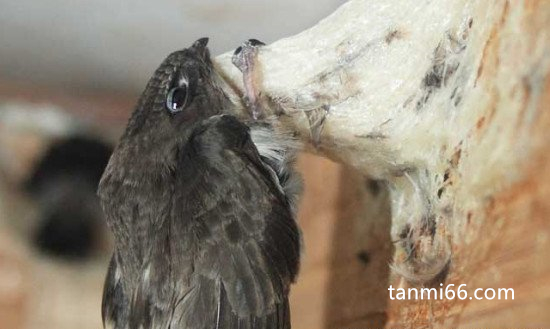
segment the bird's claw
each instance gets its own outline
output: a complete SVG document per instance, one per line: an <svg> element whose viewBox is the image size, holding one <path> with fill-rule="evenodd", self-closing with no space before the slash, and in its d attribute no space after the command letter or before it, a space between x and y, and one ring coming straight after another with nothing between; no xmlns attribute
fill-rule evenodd
<svg viewBox="0 0 550 329"><path fill-rule="evenodd" d="M246 41L234 51L232 58L232 63L243 73L244 73L250 70L250 65L254 65L255 59L258 52L258 48L266 44L256 39L249 39Z"/></svg>
<svg viewBox="0 0 550 329"><path fill-rule="evenodd" d="M265 45L264 43L256 39L249 39L236 49L232 57L232 62L243 74L243 81L245 92L245 99L254 121L263 115L262 107L260 103L260 92L257 83L257 66L256 60L259 48Z"/></svg>

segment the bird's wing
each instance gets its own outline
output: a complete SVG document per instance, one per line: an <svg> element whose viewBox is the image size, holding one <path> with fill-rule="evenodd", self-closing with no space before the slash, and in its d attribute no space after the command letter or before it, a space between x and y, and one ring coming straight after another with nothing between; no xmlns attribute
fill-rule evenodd
<svg viewBox="0 0 550 329"><path fill-rule="evenodd" d="M300 243L299 230L291 213L289 205L271 171L263 164L251 139L247 127L232 116L219 116L210 119L196 130L190 140L180 152L178 165L176 169L176 183L170 235L172 259L171 271L177 286L185 287L176 300L170 328L200 329L205 328L227 329L231 328L249 329L277 328L290 328L290 317L288 307L288 289L298 270ZM193 267L190 282L178 282L178 270ZM178 257L191 253L196 255L189 265L189 259ZM192 239L193 243L179 243L184 239ZM184 250L185 246L193 246L195 250Z"/></svg>
<svg viewBox="0 0 550 329"><path fill-rule="evenodd" d="M111 257L105 281L102 302L102 312L103 328L116 328L116 323L124 323L125 318L127 315L126 313L128 309L128 300L126 295L124 292L122 281L120 279L120 272L116 260L116 254Z"/></svg>

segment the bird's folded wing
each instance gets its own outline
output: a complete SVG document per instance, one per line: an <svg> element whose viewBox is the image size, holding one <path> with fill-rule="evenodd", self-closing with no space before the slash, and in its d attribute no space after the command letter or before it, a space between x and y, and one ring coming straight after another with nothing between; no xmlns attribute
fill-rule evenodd
<svg viewBox="0 0 550 329"><path fill-rule="evenodd" d="M298 270L300 242L299 232L286 199L281 193L271 172L265 168L250 137L246 126L230 116L220 116L205 123L180 152L176 176L177 181L172 218L171 238L174 255L172 273L177 274L179 266L189 266L177 261L177 255L194 252L196 256L193 261L193 274L188 284L181 284L192 288L182 293L172 319L172 328L290 328L290 318L288 310L288 289ZM193 237L196 250L179 250L177 240Z"/></svg>

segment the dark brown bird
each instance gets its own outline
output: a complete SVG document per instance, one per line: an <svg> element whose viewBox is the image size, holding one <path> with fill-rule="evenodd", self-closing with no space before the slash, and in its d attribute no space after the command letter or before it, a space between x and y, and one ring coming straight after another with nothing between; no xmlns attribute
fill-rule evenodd
<svg viewBox="0 0 550 329"><path fill-rule="evenodd" d="M104 212L115 239L115 248L105 283L102 310L104 327L122 329L290 328L288 293L299 267L300 234L294 219L293 204L299 186L292 167L297 142L283 134L277 133L269 123L243 120L234 115L234 105L220 87L223 82L214 70L206 44L207 38L196 40L192 47L170 54L155 72L145 89L122 137L111 158L100 183L98 192Z"/></svg>

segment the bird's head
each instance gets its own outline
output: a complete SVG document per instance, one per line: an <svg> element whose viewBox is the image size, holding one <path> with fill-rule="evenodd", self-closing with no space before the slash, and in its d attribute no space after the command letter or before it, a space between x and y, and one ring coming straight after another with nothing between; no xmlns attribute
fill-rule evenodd
<svg viewBox="0 0 550 329"><path fill-rule="evenodd" d="M161 142L157 139L186 138L195 126L211 116L227 112L231 104L228 98L219 86L220 79L214 70L207 45L208 38L200 38L190 47L170 54L161 64L149 81L128 124L123 140L128 138L133 139L137 136L148 136L144 139L153 142Z"/></svg>

